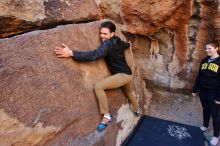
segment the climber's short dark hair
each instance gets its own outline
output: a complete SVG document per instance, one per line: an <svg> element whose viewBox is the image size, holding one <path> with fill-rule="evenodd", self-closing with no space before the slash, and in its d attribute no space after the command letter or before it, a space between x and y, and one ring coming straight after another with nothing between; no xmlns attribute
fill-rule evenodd
<svg viewBox="0 0 220 146"><path fill-rule="evenodd" d="M110 30L110 34L111 33L116 31L116 27L115 24L110 21L106 21L101 24L101 28L108 28Z"/></svg>

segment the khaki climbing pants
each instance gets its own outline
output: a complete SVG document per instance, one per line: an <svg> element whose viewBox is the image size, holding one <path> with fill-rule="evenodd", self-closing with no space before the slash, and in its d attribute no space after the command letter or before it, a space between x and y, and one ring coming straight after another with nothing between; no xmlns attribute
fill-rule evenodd
<svg viewBox="0 0 220 146"><path fill-rule="evenodd" d="M104 91L104 90L108 89L112 89L122 87L123 85L126 94L130 101L134 109L134 111L138 111L139 107L138 103L137 102L136 97L133 91L132 82L132 75L128 75L123 73L118 73L102 80L95 85L95 92L98 99L100 109L100 113L102 114L109 113L109 110L107 97Z"/></svg>

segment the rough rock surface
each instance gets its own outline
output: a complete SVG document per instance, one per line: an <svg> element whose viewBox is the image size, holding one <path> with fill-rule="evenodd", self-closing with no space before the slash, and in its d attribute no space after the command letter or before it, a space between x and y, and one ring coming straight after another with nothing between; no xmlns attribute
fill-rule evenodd
<svg viewBox="0 0 220 146"><path fill-rule="evenodd" d="M148 1L139 0L135 1L127 0L122 0L122 4L121 4L123 16L125 23L128 27L128 31L132 33L143 35L151 35L155 32L159 31L159 29L165 27L169 27L175 29L185 23L190 17L192 1L190 0L167 1L152 0Z"/></svg>
<svg viewBox="0 0 220 146"><path fill-rule="evenodd" d="M80 50L90 50L96 48L100 44L98 35L100 22L94 22L85 24L68 25L45 31L37 31L7 39L0 40L1 55L0 56L0 78L1 82L0 87L0 102L1 115L0 124L1 130L0 134L1 140L1 145L7 146L12 145L17 146L39 145L49 145L53 146L61 144L66 146L78 143L81 145L95 144L100 145L110 142L112 146L116 144L116 139L119 128L122 132L125 126L129 126L131 131L138 118L135 118L130 108L126 106L127 100L122 91L118 89L107 92L110 104L110 112L114 115L114 119L112 123L108 128L106 133L99 133L95 132L97 126L100 121L99 109L93 89L96 82L109 75L107 68L103 60L99 60L91 63L78 63L70 58L66 59L57 58L53 53L53 49L63 43L68 44L70 48L74 48ZM129 133L118 135L120 140ZM128 120L131 122L122 125L123 120ZM124 117L126 111L131 116ZM123 112L116 113L121 109ZM98 138L93 139L94 135Z"/></svg>
<svg viewBox="0 0 220 146"><path fill-rule="evenodd" d="M212 10L216 10L214 12L215 16L214 21L214 26L216 27L214 27L216 31L216 39L219 40L220 40L220 7L219 3L216 3L215 7L216 5L217 7L218 8L214 7L216 8Z"/></svg>
<svg viewBox="0 0 220 146"><path fill-rule="evenodd" d="M73 0L75 1L69 0L1 0L0 3L0 38L6 37L12 35L38 29L44 29L52 27L61 24L94 21L100 19L101 14L94 0Z"/></svg>
<svg viewBox="0 0 220 146"><path fill-rule="evenodd" d="M120 4L125 7L124 12L124 22L127 27L125 27L127 39L133 42L134 53L136 62L141 71L141 73L146 81L154 85L158 88L162 87L164 89L168 88L172 90L178 90L182 92L188 92L191 88L198 70L199 63L204 56L204 46L207 41L215 39L217 29L215 29L213 21L210 16L214 16L217 6L215 1L211 2L199 1L179 1L174 4L174 2L164 2L160 1L160 6L155 7L155 11L150 9L154 5L158 5L159 2L147 2L141 1L137 4L131 2ZM144 5L148 11L147 16L142 13ZM157 24L154 29L148 25L151 22ZM170 11L167 9L161 9L165 4L169 5ZM133 6L133 9L129 9L128 6ZM157 9L160 13L157 15L156 11ZM128 14L126 11L132 12ZM143 23L135 23L143 21Z"/></svg>

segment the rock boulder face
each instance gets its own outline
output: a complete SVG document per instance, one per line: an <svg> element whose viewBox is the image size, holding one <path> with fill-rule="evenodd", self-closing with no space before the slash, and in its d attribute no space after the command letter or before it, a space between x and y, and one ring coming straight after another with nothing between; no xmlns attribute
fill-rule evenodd
<svg viewBox="0 0 220 146"><path fill-rule="evenodd" d="M46 29L61 24L81 22L85 22L94 21L100 19L101 14L94 0L73 0L75 1L69 0L2 0L0 3L0 38L5 37L38 29Z"/></svg>
<svg viewBox="0 0 220 146"><path fill-rule="evenodd" d="M174 29L181 25L182 24L186 23L185 21L189 19L191 11L190 8L191 4L191 0L167 1L161 1L153 0L145 1L139 0L135 1L127 0L122 0L122 4L121 4L123 16L123 19L128 27L128 31L132 33L149 36L149 35L153 35L154 33L159 31L159 29L165 27L169 27ZM189 11L184 11L187 9Z"/></svg>
<svg viewBox="0 0 220 146"><path fill-rule="evenodd" d="M107 92L109 99L110 110L114 117L113 121L105 132L100 133L95 130L100 121L101 117L99 113L99 107L93 90L94 84L110 74L103 60L99 60L95 62L87 63L81 63L74 61L70 58L66 59L57 58L53 53L53 49L63 43L68 44L70 48L74 48L82 51L91 50L97 47L100 43L98 35L99 31L100 21L90 23L70 25L58 27L50 30L40 31L33 32L7 39L2 39L0 42L1 53L0 58L0 78L1 82L0 87L1 91L0 114L0 125L1 129L0 136L1 145L7 146L11 145L18 146L43 145L53 146L64 145L66 146L71 145L105 145L106 143L113 146L116 144L116 137L118 136L117 144L120 144L122 139L125 138L138 119L133 114L122 91L117 89ZM123 130L129 131L126 134ZM124 37L119 32L119 36ZM126 111L127 116L123 116ZM130 121L125 123L122 121Z"/></svg>

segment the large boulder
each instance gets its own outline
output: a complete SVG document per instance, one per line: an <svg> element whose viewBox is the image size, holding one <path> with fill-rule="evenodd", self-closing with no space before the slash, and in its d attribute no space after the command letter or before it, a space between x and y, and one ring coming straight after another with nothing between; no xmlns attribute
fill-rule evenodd
<svg viewBox="0 0 220 146"><path fill-rule="evenodd" d="M110 111L114 115L114 119L105 132L99 133L95 130L101 118L97 101L94 92L94 84L105 77L109 75L105 62L101 59L90 63L80 63L75 61L71 58L63 59L57 58L53 53L53 49L63 43L67 44L71 48L82 51L95 49L100 45L99 36L98 38L100 21L90 23L61 26L54 29L42 31L37 31L14 37L0 40L0 78L1 82L0 87L0 128L0 140L1 145L8 146L12 145L15 146L45 145L58 146L59 144L67 146L70 145L111 145L109 146L119 145L132 129L138 118L135 118L122 91L118 89L106 92L109 98ZM123 37L119 30L118 35ZM141 82L135 82L136 85Z"/></svg>

